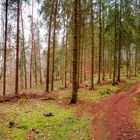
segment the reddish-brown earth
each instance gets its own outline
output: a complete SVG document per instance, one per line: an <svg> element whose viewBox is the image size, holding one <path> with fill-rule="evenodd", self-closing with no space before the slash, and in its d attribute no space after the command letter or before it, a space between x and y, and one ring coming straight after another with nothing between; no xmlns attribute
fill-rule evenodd
<svg viewBox="0 0 140 140"><path fill-rule="evenodd" d="M140 86L140 81L139 81L135 83L125 91L123 91L119 92L108 99L100 101L100 102L94 105L93 109L93 113L95 116L95 118L93 122L93 135L92 140L140 140L140 133L137 131L135 122L134 122L132 114L129 112L129 108L133 105L130 99L132 99L135 94L136 94L138 89Z"/></svg>

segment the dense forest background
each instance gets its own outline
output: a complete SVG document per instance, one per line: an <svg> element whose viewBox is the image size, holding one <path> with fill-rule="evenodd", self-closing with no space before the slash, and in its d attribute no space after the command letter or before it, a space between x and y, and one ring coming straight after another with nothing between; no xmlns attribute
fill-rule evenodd
<svg viewBox="0 0 140 140"><path fill-rule="evenodd" d="M121 81L121 77L136 77L140 71L140 5L140 1L136 0L91 0L47 0L39 1L31 0L33 1L23 0L6 0L1 2L0 29L0 80L1 94L5 95L11 93L19 94L21 90L34 88L43 85L42 89L48 92L52 91L56 88L54 83L58 82L63 84L61 87L73 87L73 97L76 97L77 90L83 82L88 81L89 90L94 90L94 83L99 83L106 79L112 79L112 84L114 85Z"/></svg>

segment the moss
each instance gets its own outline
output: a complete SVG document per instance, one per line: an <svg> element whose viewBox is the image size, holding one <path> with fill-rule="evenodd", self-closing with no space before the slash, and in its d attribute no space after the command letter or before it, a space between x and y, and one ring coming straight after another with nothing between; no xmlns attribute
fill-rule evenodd
<svg viewBox="0 0 140 140"><path fill-rule="evenodd" d="M134 110L134 108L132 111L134 115L134 120L135 118L136 125L140 132L140 109L137 108L137 109Z"/></svg>
<svg viewBox="0 0 140 140"><path fill-rule="evenodd" d="M22 124L16 127L19 129L23 129L26 130L30 127L29 126L28 124Z"/></svg>
<svg viewBox="0 0 140 140"><path fill-rule="evenodd" d="M95 90L91 91L84 92L81 90L78 95L79 95L80 98L84 100L86 99L87 100L96 101L100 100L104 98L106 98L112 95L111 93L114 91L118 90L120 88L117 86L108 85L104 85L102 86L97 86Z"/></svg>
<svg viewBox="0 0 140 140"><path fill-rule="evenodd" d="M6 109L2 111L5 112L9 120L14 120L15 124L13 128L9 128L6 119L3 125L4 129L5 129L4 134L4 138L6 138L7 140L6 134L8 134L9 138L10 139L25 140L27 137L28 132L32 129L38 130L38 133L35 133L34 135L36 139L44 140L44 138L49 138L47 139L53 140L57 138L57 140L61 139L65 140L71 139L71 137L75 137L75 140L79 140L82 137L87 140L88 140L90 136L89 137L90 119L86 117L82 119L77 119L74 115L75 109L73 109L62 107L60 109L60 106L52 101L46 101L48 102L33 100L35 101L29 102L27 101L24 105L22 104L19 105L18 103L14 105L11 106L7 104L3 104L3 107ZM46 112L51 112L55 115L51 117L46 117L42 114ZM15 111L17 116L16 118L15 116Z"/></svg>

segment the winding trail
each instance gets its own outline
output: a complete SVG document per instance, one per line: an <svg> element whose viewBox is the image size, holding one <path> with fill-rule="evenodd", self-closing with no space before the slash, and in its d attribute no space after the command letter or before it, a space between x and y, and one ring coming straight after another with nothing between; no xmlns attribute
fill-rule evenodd
<svg viewBox="0 0 140 140"><path fill-rule="evenodd" d="M130 112L129 111L129 107L133 106L130 100L137 92L140 86L140 81L138 81L131 86L125 91L119 92L108 99L100 101L100 102L95 105L94 104L93 113L95 114L95 118L93 122L93 136L92 140L140 140L140 133L137 131L136 126L136 125Z"/></svg>

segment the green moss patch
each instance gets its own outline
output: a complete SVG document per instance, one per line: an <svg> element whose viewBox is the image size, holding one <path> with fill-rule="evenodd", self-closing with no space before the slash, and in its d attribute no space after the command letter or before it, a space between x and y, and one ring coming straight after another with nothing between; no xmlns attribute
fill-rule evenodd
<svg viewBox="0 0 140 140"><path fill-rule="evenodd" d="M14 139L18 140L33 139L39 139L41 140L48 139L52 140L57 139L57 140L61 139L66 140L71 139L71 137L75 137L75 140L77 140L82 139L82 138L87 140L90 139L89 129L90 127L90 119L87 117L82 118L78 118L74 116L75 109L65 108L67 107L61 107L58 105L53 101L48 101L30 100L23 104L19 104L19 102L16 104L11 105L7 104L1 104L0 110L6 115L3 119L3 124L1 124L2 131L0 134L0 139L5 139L10 140ZM50 112L54 115L46 118L43 114L46 112ZM10 120L14 121L15 125L11 128L9 128L9 123L8 123Z"/></svg>

